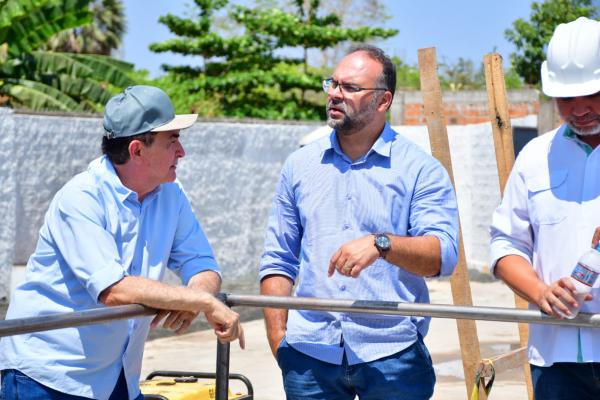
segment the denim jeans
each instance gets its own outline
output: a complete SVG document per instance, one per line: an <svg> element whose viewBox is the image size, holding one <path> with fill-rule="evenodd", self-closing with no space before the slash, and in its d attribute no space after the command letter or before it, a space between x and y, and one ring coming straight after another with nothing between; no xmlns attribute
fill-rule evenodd
<svg viewBox="0 0 600 400"><path fill-rule="evenodd" d="M600 363L568 363L556 363L548 367L541 367L530 365L531 369L535 398L537 400L569 400L573 399L582 400L595 400L600 399Z"/></svg>
<svg viewBox="0 0 600 400"><path fill-rule="evenodd" d="M390 356L364 363L348 365L345 355L341 365L327 363L306 355L292 348L284 338L277 351L277 361L282 371L284 387L288 400L352 400L357 396L362 400L396 399L401 400L427 400L433 395L435 376L430 356L421 338L408 348Z"/></svg>
<svg viewBox="0 0 600 400"><path fill-rule="evenodd" d="M0 400L90 400L87 398L68 394L52 389L41 384L17 370L10 369L2 371L2 384L0 394ZM124 400L128 399L128 395L125 377L122 370L119 378L109 400ZM144 398L141 393L135 400L143 400Z"/></svg>

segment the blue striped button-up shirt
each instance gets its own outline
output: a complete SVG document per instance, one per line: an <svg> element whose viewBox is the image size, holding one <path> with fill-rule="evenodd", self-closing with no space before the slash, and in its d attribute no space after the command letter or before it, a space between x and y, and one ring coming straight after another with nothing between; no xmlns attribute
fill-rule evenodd
<svg viewBox="0 0 600 400"><path fill-rule="evenodd" d="M361 273L359 278L346 277L336 273L331 278L327 277L329 261L336 250L346 242L377 232L385 232L401 236L434 235L441 243L441 275L451 275L457 259L458 218L454 191L446 171L437 161L414 144L400 136L386 124L384 129L370 151L354 163L341 151L335 133L293 153L285 162L277 189L268 223L265 247L260 266L260 279L272 275L285 275L297 283L296 296L425 303L429 301L428 289L423 278L380 259ZM426 336L430 318L291 310L288 317L286 339L292 347L310 356L330 363L341 364L345 350L349 364L372 361L395 353L409 346L417 340L418 334Z"/></svg>
<svg viewBox="0 0 600 400"><path fill-rule="evenodd" d="M164 183L139 202L136 194L121 183L112 165L105 156L92 162L87 170L73 178L55 196L46 215L35 252L29 260L26 272L26 281L14 291L6 319L41 316L56 313L80 311L103 306L97 299L101 292L127 275L141 276L161 281L167 267L176 272L186 285L192 276L206 270L218 271L210 246L179 183ZM5 337L0 343L0 369L12 368L19 370L44 385L69 394L102 400L108 399L123 368L127 380L129 397L133 399L140 394L139 383L143 350L151 317L146 317Z"/></svg>

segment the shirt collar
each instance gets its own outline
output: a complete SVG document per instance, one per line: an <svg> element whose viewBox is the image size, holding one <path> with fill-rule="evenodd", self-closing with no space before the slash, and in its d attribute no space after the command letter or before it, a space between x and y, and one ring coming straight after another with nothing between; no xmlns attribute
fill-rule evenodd
<svg viewBox="0 0 600 400"><path fill-rule="evenodd" d="M564 127L562 135L568 140L572 141L585 151L586 155L590 155L593 151L593 148L589 145L581 140L572 130L568 124L564 124Z"/></svg>
<svg viewBox="0 0 600 400"><path fill-rule="evenodd" d="M372 151L376 152L382 156L390 158L391 154L391 147L392 143L395 138L396 134L392 129L388 123L385 123L384 128L382 132L374 144L370 152Z"/></svg>
<svg viewBox="0 0 600 400"><path fill-rule="evenodd" d="M365 156L355 162L356 163L363 162L374 152L384 157L390 158L391 154L391 146L396 134L389 125L388 123L385 123L383 130L371 148ZM335 130L333 130L330 135L327 143L324 149L326 151L331 149L341 157L351 163L351 160L345 155L340 146L337 138L337 134Z"/></svg>
<svg viewBox="0 0 600 400"><path fill-rule="evenodd" d="M99 177L104 181L108 183L112 191L122 204L128 199L135 202L139 202L137 193L128 188L123 184L118 176L114 167L106 155L105 155L95 160L90 163L88 168L91 173ZM144 201L148 201L157 195L161 189L161 185L160 185L146 196Z"/></svg>

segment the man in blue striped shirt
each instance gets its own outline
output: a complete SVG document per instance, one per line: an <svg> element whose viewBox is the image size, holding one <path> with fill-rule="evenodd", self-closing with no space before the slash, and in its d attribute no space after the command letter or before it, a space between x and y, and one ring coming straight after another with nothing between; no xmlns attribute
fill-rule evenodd
<svg viewBox="0 0 600 400"><path fill-rule="evenodd" d="M261 293L267 295L290 295L296 282L296 296L359 300L376 300L425 303L430 301L424 277L452 274L457 258L458 221L455 195L447 173L437 161L391 129L385 118L393 98L396 78L394 65L379 48L363 45L352 50L339 64L330 78L322 82L327 95L327 113L331 134L293 153L284 164L268 224L265 247L260 266ZM429 353L423 343L430 318L314 311L265 309L265 318L270 346L282 370L284 385L288 399L399 399L428 399L432 395L435 378Z"/></svg>

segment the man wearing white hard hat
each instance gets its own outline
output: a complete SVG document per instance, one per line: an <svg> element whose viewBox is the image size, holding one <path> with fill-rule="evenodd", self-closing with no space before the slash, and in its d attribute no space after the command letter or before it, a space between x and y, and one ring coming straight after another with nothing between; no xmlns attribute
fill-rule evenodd
<svg viewBox="0 0 600 400"><path fill-rule="evenodd" d="M600 294L597 281L587 296L576 296L575 286L569 277L582 254L598 244L600 220L600 98L600 22L581 17L575 21L557 26L547 49L547 59L542 66L542 89L546 95L554 98L559 112L564 122L559 128L538 137L527 144L519 154L506 186L503 200L494 214L491 229L491 259L492 272L528 301L531 308L538 308L556 318L573 317L569 307L581 306L581 312L600 313ZM548 325L530 324L528 353L536 399L600 399L600 334L596 329ZM598 274L586 268L589 284Z"/></svg>
<svg viewBox="0 0 600 400"><path fill-rule="evenodd" d="M159 88L148 86L133 86L108 101L103 122L105 134L102 140L103 156L91 162L87 170L74 177L58 192L51 203L40 232L37 248L28 263L26 281L14 291L6 319L34 317L58 313L79 311L106 306L138 303L161 310L155 317L146 317L5 337L0 343L0 368L2 372L2 390L0 398L28 400L38 399L67 400L89 399L112 400L143 399L139 386L143 348L150 326L161 322L167 328L183 332L201 311L221 341L239 340L243 348L244 338L238 315L214 297L220 287L220 273L207 240L176 177L177 161L185 154L179 139L179 130L191 127L197 115L175 115L169 97ZM160 283L167 267L178 275L187 287L177 287Z"/></svg>

